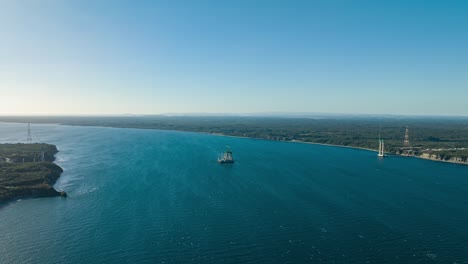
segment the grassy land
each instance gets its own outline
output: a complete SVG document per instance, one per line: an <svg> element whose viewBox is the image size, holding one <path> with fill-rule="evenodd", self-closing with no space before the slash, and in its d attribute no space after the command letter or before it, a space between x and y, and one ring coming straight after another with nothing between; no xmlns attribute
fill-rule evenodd
<svg viewBox="0 0 468 264"><path fill-rule="evenodd" d="M54 145L44 144L0 144L0 202L3 202L22 197L44 197L61 195L52 187L62 172L61 168L52 162L54 159L54 154L58 151ZM39 162L41 150L44 150L45 162ZM37 162L32 162L35 158Z"/></svg>
<svg viewBox="0 0 468 264"><path fill-rule="evenodd" d="M0 145L0 162L5 162L9 160L13 163L26 162L41 161L41 152L44 151L44 161L53 162L54 160L54 155L58 152L54 145L34 143L32 144L27 144L18 143L14 144L4 144Z"/></svg>

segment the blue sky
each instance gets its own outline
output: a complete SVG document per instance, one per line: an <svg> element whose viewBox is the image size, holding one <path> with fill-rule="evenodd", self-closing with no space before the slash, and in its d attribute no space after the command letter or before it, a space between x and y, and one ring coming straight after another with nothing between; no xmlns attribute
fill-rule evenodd
<svg viewBox="0 0 468 264"><path fill-rule="evenodd" d="M145 114L202 112L215 113L298 112L430 115L468 115L468 1L333 1L203 1L99 1L19 0L0 2L0 115L45 114Z"/></svg>

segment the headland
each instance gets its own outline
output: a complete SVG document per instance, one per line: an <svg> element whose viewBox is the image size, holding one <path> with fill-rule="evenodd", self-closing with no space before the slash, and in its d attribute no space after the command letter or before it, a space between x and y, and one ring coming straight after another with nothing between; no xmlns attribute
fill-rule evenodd
<svg viewBox="0 0 468 264"><path fill-rule="evenodd" d="M2 203L22 198L50 197L59 196L66 196L66 192L54 190L53 186L64 170L54 163L55 158L54 156L58 151L55 145L34 143L35 144L27 144L17 143L15 144L0 144L0 203Z"/></svg>

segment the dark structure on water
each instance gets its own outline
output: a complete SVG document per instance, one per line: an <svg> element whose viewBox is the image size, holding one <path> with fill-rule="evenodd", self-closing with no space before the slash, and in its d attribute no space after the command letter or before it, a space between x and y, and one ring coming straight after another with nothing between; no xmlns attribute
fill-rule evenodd
<svg viewBox="0 0 468 264"><path fill-rule="evenodd" d="M228 146L225 152L224 152L222 156L218 157L218 163L234 163L234 160L232 156L232 152Z"/></svg>

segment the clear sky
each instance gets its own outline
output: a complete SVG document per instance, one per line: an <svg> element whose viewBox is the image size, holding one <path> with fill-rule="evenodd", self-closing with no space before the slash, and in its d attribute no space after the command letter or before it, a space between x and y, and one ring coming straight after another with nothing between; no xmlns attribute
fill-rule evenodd
<svg viewBox="0 0 468 264"><path fill-rule="evenodd" d="M243 0L219 1L189 0L185 1L53 0L0 0L0 115L45 114L144 114L205 112L210 113L303 112L339 113L468 115L468 1L392 0L385 1L317 0L305 1Z"/></svg>

